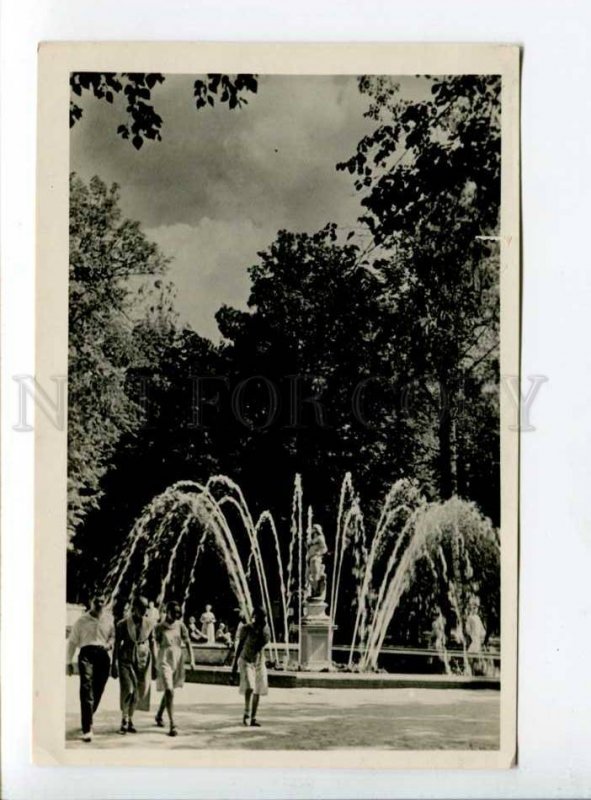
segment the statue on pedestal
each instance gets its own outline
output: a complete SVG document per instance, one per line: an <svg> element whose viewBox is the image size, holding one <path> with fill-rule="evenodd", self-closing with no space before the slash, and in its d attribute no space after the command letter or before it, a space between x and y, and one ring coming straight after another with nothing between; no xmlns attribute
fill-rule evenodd
<svg viewBox="0 0 591 800"><path fill-rule="evenodd" d="M327 586L326 569L323 561L328 551L322 528L318 524L314 524L311 531L306 554L306 594L305 607L302 623L300 647L301 665L304 670L330 670L332 666L332 637L333 631L331 619L326 613L327 605L325 601Z"/></svg>
<svg viewBox="0 0 591 800"><path fill-rule="evenodd" d="M310 541L308 545L306 557L307 571L307 595L308 599L319 600L324 601L326 596L326 570L323 560L328 550L323 532L320 525L314 524L312 529Z"/></svg>

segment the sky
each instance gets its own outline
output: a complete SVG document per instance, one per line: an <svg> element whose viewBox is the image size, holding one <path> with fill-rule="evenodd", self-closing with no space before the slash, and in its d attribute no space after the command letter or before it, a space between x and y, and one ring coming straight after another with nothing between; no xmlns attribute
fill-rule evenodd
<svg viewBox="0 0 591 800"><path fill-rule="evenodd" d="M162 142L146 141L139 151L116 134L117 125L125 121L124 98L118 97L112 106L87 94L75 100L83 109L82 119L71 129L70 168L86 180L97 174L105 183L119 183L124 216L141 222L144 232L172 261L167 275L177 288L176 305L181 321L210 339L219 340L214 314L223 303L245 309L249 288L248 267L257 262L257 252L270 245L279 230L314 232L331 220L346 228L355 227L362 209L349 172L337 172L335 165L354 154L358 140L375 128L375 122L364 117L369 102L359 91L354 76L260 76L257 94L248 95L248 105L232 110L221 104L196 110L193 98L194 75L174 75L151 92L156 111L163 117Z"/></svg>

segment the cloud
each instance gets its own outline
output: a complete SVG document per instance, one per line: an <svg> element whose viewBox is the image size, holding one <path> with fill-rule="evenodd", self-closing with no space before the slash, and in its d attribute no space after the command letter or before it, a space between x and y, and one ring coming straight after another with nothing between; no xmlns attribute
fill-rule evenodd
<svg viewBox="0 0 591 800"><path fill-rule="evenodd" d="M149 239L157 243L165 255L174 257L167 274L177 288L176 307L183 323L188 323L200 334L216 341L220 338L214 315L223 304L245 309L250 283L247 268L257 262L257 252L265 248L273 237L273 233L257 226L250 220L227 221L210 219L205 216L196 226L183 223L160 226L145 231Z"/></svg>
<svg viewBox="0 0 591 800"><path fill-rule="evenodd" d="M83 118L71 131L71 167L85 179L97 173L104 181L120 184L122 210L127 217L139 220L150 237L174 260L169 273L178 290L176 303L182 319L204 335L219 337L213 314L223 303L245 307L249 286L247 268L257 260L256 252L270 244L279 229L313 232L331 221L351 227L361 212L350 174L336 172L336 163L351 156L359 140L374 124L362 117L368 102L359 92L353 76L262 76L257 94L250 97L247 107L231 111L222 105L197 111L193 106L192 86L195 76L167 76L165 83L154 91L154 102L164 121L162 142L146 142L139 152L115 134L117 126L125 117L124 99L119 96L113 106L87 96L82 98Z"/></svg>
<svg viewBox="0 0 591 800"><path fill-rule="evenodd" d="M116 135L116 126L125 118L124 100L119 96L113 107L86 95L82 100L83 118L71 131L71 167L89 179L94 173L121 186L125 211L150 227L178 222L195 224L203 217L229 219L245 214L260 224L271 214L282 217L278 227L302 228L314 223L314 214L321 209L324 219L328 203L334 213L358 207L350 177L336 172L336 162L352 154L359 139L372 126L362 116L368 102L358 93L355 78L266 76L261 79L258 93L252 96L246 108L229 111L224 105L198 111L193 107L192 88L193 76L170 76L154 92L154 102L164 121L162 142L146 142L140 152Z"/></svg>

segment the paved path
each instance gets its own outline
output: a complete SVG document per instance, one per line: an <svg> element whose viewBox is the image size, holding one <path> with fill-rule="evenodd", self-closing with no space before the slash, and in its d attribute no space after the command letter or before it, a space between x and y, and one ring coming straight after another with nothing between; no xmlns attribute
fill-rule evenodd
<svg viewBox="0 0 591 800"><path fill-rule="evenodd" d="M121 736L117 732L120 723L117 682L109 680L95 723L95 737L92 745L80 741L78 702L78 678L67 678L67 746L74 748L97 748L216 749L278 749L282 750L359 748L426 749L496 749L499 741L499 692L492 690L471 691L451 689L272 689L268 697L262 698L259 716L261 729L244 728L241 723L242 701L236 688L227 686L187 684L175 693L178 737L172 738L155 726L153 714L137 712L135 722L139 734ZM152 702L155 711L160 695L153 691Z"/></svg>

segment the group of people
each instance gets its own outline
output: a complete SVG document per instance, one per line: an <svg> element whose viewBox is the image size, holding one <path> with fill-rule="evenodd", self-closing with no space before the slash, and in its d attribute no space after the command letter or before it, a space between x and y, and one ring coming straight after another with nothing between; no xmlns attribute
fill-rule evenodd
<svg viewBox="0 0 591 800"><path fill-rule="evenodd" d="M120 734L136 734L134 715L136 711L149 711L152 681L156 679L158 691L164 692L155 719L157 727L164 727L165 712L169 723L169 736L178 736L174 715L174 690L183 687L185 676L185 647L191 669L195 667L191 635L183 620L180 603L169 601L162 612L154 613L154 606L141 596L135 597L128 606L123 618L115 624L105 597L99 594L93 597L89 609L73 625L68 639L67 656L67 673L72 676L74 655L78 652L82 740L91 743L93 736L93 719L98 708L109 676L119 680L121 717ZM240 693L246 698L242 720L244 725L259 727L257 713L260 696L269 693L264 650L270 638L265 609L257 608L250 619L243 615L237 630L230 680L234 685L239 674ZM230 646L233 641L224 625L222 633L230 637L224 641ZM215 617L204 622L202 614L202 625L215 625ZM213 617L210 606L205 613Z"/></svg>

